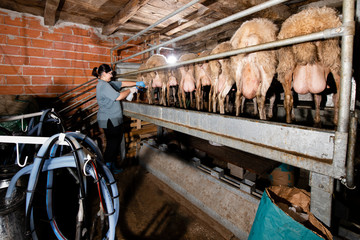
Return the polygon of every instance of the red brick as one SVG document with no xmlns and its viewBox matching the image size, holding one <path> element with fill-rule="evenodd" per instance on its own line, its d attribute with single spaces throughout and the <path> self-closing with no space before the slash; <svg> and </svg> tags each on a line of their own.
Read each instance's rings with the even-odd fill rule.
<svg viewBox="0 0 360 240">
<path fill-rule="evenodd" d="M 30 56 L 44 57 L 44 49 L 38 48 L 32 48 L 25 47 L 21 48 L 21 55 Z"/>
<path fill-rule="evenodd" d="M 18 37 L 19 33 L 19 27 L 15 27 L 6 25 L 2 25 L 0 28 L 0 34 L 13 35 L 17 35 Z"/>
<path fill-rule="evenodd" d="M 45 32 L 42 32 L 43 39 L 47 40 L 58 41 L 62 41 L 63 35 L 64 34 L 55 33 L 47 32 L 43 31 Z"/>
<path fill-rule="evenodd" d="M 99 61 L 103 63 L 109 63 L 111 60 L 109 54 L 108 56 L 104 56 L 102 55 L 100 56 L 99 57 Z"/>
<path fill-rule="evenodd" d="M 28 76 L 6 76 L 6 81 L 7 85 L 19 84 L 23 85 L 27 85 L 31 84 L 30 77 Z"/>
<path fill-rule="evenodd" d="M 89 37 L 83 37 L 83 44 L 88 45 L 97 45 L 97 42 L 100 40 Z"/>
<path fill-rule="evenodd" d="M 42 34 L 42 31 L 38 30 L 31 29 L 27 28 L 21 28 L 19 29 L 20 33 L 20 36 L 35 38 L 40 38 Z"/>
<path fill-rule="evenodd" d="M 37 95 L 47 93 L 47 86 L 36 86 L 30 85 L 32 86 L 24 86 L 24 90 L 25 94 Z"/>
<path fill-rule="evenodd" d="M 23 75 L 45 75 L 45 68 L 41 67 L 36 67 L 24 66 L 23 69 Z"/>
<path fill-rule="evenodd" d="M 8 16 L 4 16 L 4 23 L 7 25 L 23 27 L 26 27 L 26 21 L 24 21 L 24 19 L 20 17 L 15 17 L 15 18 Z"/>
<path fill-rule="evenodd" d="M 75 78 L 74 79 L 74 84 L 81 84 L 85 83 L 90 80 L 94 78 L 82 77 L 77 77 Z"/>
<path fill-rule="evenodd" d="M 39 19 L 33 19 L 35 20 L 30 19 L 29 21 L 28 19 L 28 27 L 31 29 L 35 29 L 44 31 L 48 31 L 49 29 L 49 28 L 44 26 L 41 24 Z"/>
<path fill-rule="evenodd" d="M 8 45 L 25 46 L 31 46 L 31 40 L 28 38 L 21 37 L 7 36 L 7 43 Z"/>
<path fill-rule="evenodd" d="M 0 15 L 0 24 L 4 24 L 4 16 L 3 15 Z M 1 14 L 1 11 L 0 13 Z"/>
<path fill-rule="evenodd" d="M 4 85 L 5 83 L 5 76 L 4 75 L 0 75 L 0 85 Z M 0 86 L 0 88 L 1 88 L 1 87 Z"/>
<path fill-rule="evenodd" d="M 97 45 L 99 46 L 112 48 L 112 47 L 116 46 L 111 42 L 102 40 L 100 40 Z"/>
<path fill-rule="evenodd" d="M 11 55 L 20 55 L 21 53 L 21 49 L 23 48 L 16 46 L 7 46 L 1 45 L 0 48 L 0 54 Z"/>
<path fill-rule="evenodd" d="M 7 39 L 6 35 L 0 35 L 0 44 L 5 44 L 6 42 L 6 37 Z"/>
<path fill-rule="evenodd" d="M 0 65 L 0 74 L 9 75 L 13 75 L 20 74 L 21 72 L 21 67 L 19 66 L 12 66 Z"/>
<path fill-rule="evenodd" d="M 55 67 L 71 67 L 71 61 L 69 60 L 64 60 L 52 59 L 52 66 Z"/>
<path fill-rule="evenodd" d="M 42 48 L 46 48 L 48 49 L 53 47 L 53 41 L 50 41 L 38 39 L 32 39 L 32 46 L 35 47 Z"/>
<path fill-rule="evenodd" d="M 59 28 L 54 28 L 54 32 L 56 33 L 67 34 L 73 34 L 73 31 L 71 27 L 67 26 Z"/>
<path fill-rule="evenodd" d="M 71 67 L 78 68 L 88 68 L 90 67 L 89 64 L 90 66 L 89 62 L 85 61 L 77 61 L 73 60 L 72 62 L 71 60 Z"/>
<path fill-rule="evenodd" d="M 83 69 L 66 69 L 66 75 L 69 76 L 85 76 L 85 73 Z"/>
<path fill-rule="evenodd" d="M 65 34 L 63 37 L 63 41 L 66 42 L 76 43 L 81 44 L 83 43 L 83 37 L 80 36 L 70 35 Z"/>
<path fill-rule="evenodd" d="M 49 58 L 44 58 L 30 57 L 30 65 L 33 66 L 51 66 L 51 59 Z"/>
<path fill-rule="evenodd" d="M 32 84 L 35 85 L 42 85 L 40 84 L 50 85 L 52 84 L 52 80 L 51 77 L 44 77 L 36 76 L 32 76 L 31 81 Z"/>
<path fill-rule="evenodd" d="M 54 84 L 58 85 L 63 84 L 67 85 L 72 84 L 74 83 L 74 79 L 76 78 L 72 77 L 66 77 L 63 76 L 59 77 L 54 77 Z"/>
<path fill-rule="evenodd" d="M 24 93 L 23 88 L 24 87 L 14 86 L 1 86 L 0 89 L 0 94 L 7 95 L 19 95 Z"/>
<path fill-rule="evenodd" d="M 65 52 L 65 58 L 68 59 L 83 59 L 83 53 L 79 52 Z"/>
<path fill-rule="evenodd" d="M 84 52 L 86 53 L 90 52 L 91 47 L 90 47 L 86 45 L 83 45 L 77 44 L 75 45 L 74 46 L 74 51 L 77 52 Z"/>
<path fill-rule="evenodd" d="M 66 72 L 65 69 L 61 68 L 46 68 L 46 75 L 49 76 L 64 76 Z"/>
<path fill-rule="evenodd" d="M 58 58 L 63 58 L 65 57 L 65 53 L 64 51 L 52 50 L 44 49 L 44 55 L 45 57 Z"/>
<path fill-rule="evenodd" d="M 57 50 L 66 50 L 73 51 L 74 49 L 74 45 L 71 43 L 59 42 L 55 42 L 52 44 L 54 44 L 53 48 Z"/>
<path fill-rule="evenodd" d="M 86 69 L 85 72 L 85 76 L 92 76 L 92 69 Z"/>
<path fill-rule="evenodd" d="M 90 53 L 101 54 L 103 55 L 106 54 L 106 48 L 100 47 L 93 46 L 95 47 L 90 47 Z"/>
<path fill-rule="evenodd" d="M 29 65 L 29 57 L 17 56 L 4 56 L 3 64 L 4 62 L 4 64 L 15 65 Z"/>
<path fill-rule="evenodd" d="M 73 28 L 73 33 L 74 35 L 85 36 L 90 36 L 91 32 L 91 30 L 89 29 Z"/>
<path fill-rule="evenodd" d="M 60 94 L 66 91 L 67 90 L 67 86 L 65 85 L 50 85 L 52 86 L 48 86 L 48 92 L 51 93 L 56 93 Z"/>
<path fill-rule="evenodd" d="M 83 59 L 89 61 L 99 61 L 99 55 L 93 54 L 88 54 L 84 53 L 83 55 Z"/>
</svg>

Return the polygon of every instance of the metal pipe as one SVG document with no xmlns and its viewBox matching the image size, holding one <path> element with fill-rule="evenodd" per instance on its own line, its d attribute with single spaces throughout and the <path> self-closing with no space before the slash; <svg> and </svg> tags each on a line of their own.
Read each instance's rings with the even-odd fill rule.
<svg viewBox="0 0 360 240">
<path fill-rule="evenodd" d="M 348 132 L 350 110 L 349 112 L 350 104 L 350 98 L 351 82 L 352 72 L 353 50 L 353 46 L 355 29 L 354 14 L 354 0 L 343 0 L 343 26 L 347 26 L 347 31 L 344 32 L 341 43 L 341 71 L 340 94 L 339 105 L 338 122 L 337 131 L 343 133 Z"/>
<path fill-rule="evenodd" d="M 88 117 L 86 117 L 82 120 L 85 120 L 91 117 L 96 114 L 97 114 L 98 110 L 96 111 L 95 111 L 87 116 Z"/>
<path fill-rule="evenodd" d="M 201 0 L 193 0 L 180 8 L 173 12 L 161 19 L 157 21 L 157 22 L 143 30 L 136 34 L 132 37 L 116 46 L 112 48 L 111 49 L 111 53 L 115 50 L 121 46 L 122 46 L 132 40 L 146 32 L 150 30 L 161 23 L 167 20 L 175 15 L 200 1 Z"/>
<path fill-rule="evenodd" d="M 224 24 L 238 19 L 252 14 L 265 9 L 279 4 L 287 1 L 289 0 L 271 0 L 247 9 L 238 13 L 232 15 L 223 19 L 217 21 L 208 25 L 195 30 L 170 40 L 158 45 L 145 50 L 130 56 L 122 59 L 118 61 L 113 62 L 113 64 L 127 60 L 134 57 L 153 50 L 160 47 L 170 44 L 197 34 L 204 31 L 220 26 Z"/>
<path fill-rule="evenodd" d="M 58 111 L 60 113 L 67 110 L 68 109 L 72 107 L 82 101 L 77 101 L 79 102 L 76 102 Z M 86 98 L 82 100 L 85 101 L 85 100 L 90 98 L 91 97 L 97 93 L 92 93 Z"/>
<path fill-rule="evenodd" d="M 96 89 L 96 86 L 94 86 L 92 87 L 87 89 L 77 95 L 65 100 L 63 103 L 65 104 L 66 103 L 70 102 L 79 97 L 87 93 L 92 90 Z"/>
<path fill-rule="evenodd" d="M 36 117 L 36 116 L 40 116 L 44 113 L 42 112 L 36 112 L 38 113 L 24 114 L 16 116 L 4 117 L 0 117 L 0 122 L 4 122 L 16 120 L 27 118 Z"/>
<path fill-rule="evenodd" d="M 64 96 L 66 94 L 77 89 L 78 88 L 84 85 L 92 82 L 96 80 L 98 78 L 93 78 L 95 79 L 92 79 L 82 84 L 78 85 L 78 86 L 63 93 L 58 96 L 58 98 L 60 98 Z"/>
<path fill-rule="evenodd" d="M 329 29 L 319 32 L 301 36 L 280 40 L 252 46 L 238 49 L 225 52 L 217 54 L 210 55 L 205 57 L 198 58 L 180 62 L 169 65 L 166 65 L 149 69 L 147 69 L 120 74 L 119 76 L 130 75 L 158 70 L 169 68 L 176 67 L 187 64 L 200 62 L 210 60 L 227 57 L 235 55 L 264 50 L 300 43 L 307 41 L 311 41 L 315 40 L 332 38 L 342 36 L 343 32 L 348 28 L 345 27 L 340 27 L 336 28 Z"/>
<path fill-rule="evenodd" d="M 91 82 L 89 81 L 69 91 L 73 91 L 75 89 L 82 90 L 87 88 L 94 84 L 95 84 L 95 82 Z M 64 103 L 68 102 L 69 98 L 66 97 L 69 97 L 77 93 L 73 92 L 75 93 L 70 93 L 70 92 L 65 96 L 64 94 L 63 98 L 67 98 L 63 103 Z M 59 99 L 55 102 L 58 102 L 62 99 Z M 89 85 L 84 85 L 87 84 Z M 72 97 L 75 98 L 77 97 Z M 79 88 L 80 87 L 82 88 Z M 85 93 L 85 90 L 84 91 Z"/>
<path fill-rule="evenodd" d="M 346 179 L 346 186 L 349 188 L 354 188 L 355 184 L 354 183 L 354 163 L 355 155 L 356 137 L 357 125 L 358 117 L 356 112 L 355 111 L 350 119 L 349 139 L 347 155 Z"/>
</svg>

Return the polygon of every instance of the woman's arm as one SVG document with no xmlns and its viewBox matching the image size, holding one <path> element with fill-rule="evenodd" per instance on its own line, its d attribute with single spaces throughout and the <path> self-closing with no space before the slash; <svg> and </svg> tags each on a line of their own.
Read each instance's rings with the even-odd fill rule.
<svg viewBox="0 0 360 240">
<path fill-rule="evenodd" d="M 136 82 L 134 81 L 122 81 L 122 86 L 120 87 L 129 87 L 137 85 L 136 84 Z"/>
<path fill-rule="evenodd" d="M 126 98 L 130 93 L 130 89 L 126 89 L 128 90 L 121 91 L 119 97 L 115 100 L 120 101 Z"/>
</svg>

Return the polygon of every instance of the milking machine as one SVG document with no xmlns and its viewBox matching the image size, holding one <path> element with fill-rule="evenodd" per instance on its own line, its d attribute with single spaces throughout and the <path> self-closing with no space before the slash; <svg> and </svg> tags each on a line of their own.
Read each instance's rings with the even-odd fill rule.
<svg viewBox="0 0 360 240">
<path fill-rule="evenodd" d="M 120 208 L 118 192 L 115 180 L 111 172 L 104 163 L 101 152 L 94 141 L 83 134 L 75 132 L 64 133 L 59 116 L 52 110 L 42 112 L 39 123 L 35 125 L 36 119 L 31 119 L 27 127 L 27 136 L 0 136 L 0 143 L 15 143 L 16 162 L 21 168 L 10 165 L 13 170 L 11 176 L 7 181 L 5 187 L 1 189 L 0 216 L 0 228 L 1 234 L 0 239 L 41 239 L 44 234 L 44 226 L 41 214 L 38 209 L 43 202 L 43 208 L 49 224 L 45 228 L 51 229 L 57 239 L 93 239 L 95 224 L 100 218 L 102 229 L 102 239 L 114 239 L 116 226 Z M 54 192 L 57 186 L 62 186 L 55 184 L 59 176 L 63 174 L 64 170 L 70 172 L 76 183 L 75 188 L 78 188 L 78 193 L 76 220 L 67 222 L 75 222 L 75 226 L 70 226 L 75 236 L 66 237 L 61 228 L 67 224 L 57 222 L 56 210 Z M 99 210 L 93 222 L 88 220 L 92 218 L 88 207 L 89 197 L 89 178 L 95 183 L 99 198 Z M 30 144 L 35 145 L 32 153 L 24 150 Z M 56 124 L 54 129 L 47 129 L 43 127 L 49 124 Z M 55 131 L 60 132 L 53 134 L 50 138 L 41 136 L 51 134 Z M 20 184 L 24 179 L 28 179 L 27 184 Z M 45 191 L 44 196 L 41 200 L 41 191 Z M 70 197 L 63 195 L 64 199 Z M 4 163 L 10 163 L 7 159 Z"/>
</svg>

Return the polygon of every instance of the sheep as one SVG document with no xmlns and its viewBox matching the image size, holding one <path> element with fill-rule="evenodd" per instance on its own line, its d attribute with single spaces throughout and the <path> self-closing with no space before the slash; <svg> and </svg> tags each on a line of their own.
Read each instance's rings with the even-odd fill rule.
<svg viewBox="0 0 360 240">
<path fill-rule="evenodd" d="M 220 114 L 225 114 L 224 100 L 227 95 L 235 82 L 231 74 L 230 58 L 224 58 L 220 59 L 217 59 L 209 61 L 211 76 L 211 85 L 209 97 L 209 111 L 211 111 L 211 103 L 212 105 L 212 111 L 215 112 L 217 111 L 217 99 L 219 103 Z M 224 42 L 219 44 L 211 51 L 211 55 L 229 51 L 233 49 L 230 42 Z"/>
<path fill-rule="evenodd" d="M 254 114 L 257 115 L 257 111 L 259 111 L 259 117 L 264 120 L 266 119 L 265 102 L 266 94 L 271 84 L 276 71 L 277 60 L 276 59 L 276 54 L 274 50 L 268 50 L 242 54 L 231 57 L 232 75 L 235 80 L 237 89 L 235 102 L 236 116 L 239 116 L 240 112 L 242 112 L 245 99 L 253 99 L 255 107 L 254 108 Z M 244 22 L 234 34 L 230 40 L 231 45 L 234 49 L 243 48 L 268 42 L 275 41 L 278 28 L 272 21 L 264 18 L 257 18 Z M 272 117 L 272 111 L 275 95 L 271 98 L 269 110 L 269 117 Z"/>
<path fill-rule="evenodd" d="M 158 87 L 161 88 L 161 96 L 159 96 L 159 104 L 162 105 L 166 106 L 167 104 L 165 98 L 166 91 L 168 80 L 168 74 L 167 69 L 161 69 L 163 70 L 158 70 L 149 72 L 148 74 L 151 79 L 151 83 L 148 87 L 150 94 L 152 99 L 152 89 L 150 88 L 154 88 Z M 166 65 L 167 63 L 166 57 L 160 54 L 154 54 L 147 60 L 146 64 L 146 68 L 148 69 Z M 168 91 L 169 93 L 169 88 Z"/>
<path fill-rule="evenodd" d="M 187 108 L 186 104 L 185 93 L 185 92 L 189 92 L 190 94 L 190 106 L 194 105 L 193 104 L 192 92 L 195 90 L 195 86 L 194 67 L 194 63 L 183 65 L 182 66 L 178 68 L 179 74 L 181 77 L 179 85 L 178 94 L 180 106 L 182 109 L 182 107 Z M 193 53 L 185 53 L 187 54 L 183 54 L 179 59 L 179 62 L 185 61 L 193 59 L 197 57 L 197 55 Z"/>
<path fill-rule="evenodd" d="M 195 94 L 196 98 L 196 106 L 197 110 L 203 110 L 204 108 L 204 87 L 207 86 L 211 86 L 211 74 L 209 64 L 207 61 L 203 61 L 205 62 L 200 62 L 196 64 L 195 65 L 195 72 L 196 90 Z M 212 50 L 205 50 L 200 53 L 199 57 L 204 57 L 210 55 L 211 51 Z"/>
<path fill-rule="evenodd" d="M 327 86 L 327 75 L 331 72 L 335 80 L 337 93 L 333 94 L 334 110 L 334 124 L 337 125 L 338 119 L 338 96 L 340 85 L 340 53 L 339 38 L 302 43 L 279 49 L 277 53 L 279 62 L 277 69 L 278 79 L 281 83 L 283 87 L 285 96 L 284 99 L 284 105 L 286 112 L 286 122 L 289 123 L 295 119 L 293 112 L 293 98 L 291 90 L 292 86 L 296 93 L 301 94 L 311 93 L 314 94 L 315 108 L 316 109 L 314 121 L 315 126 L 320 126 L 320 110 L 321 94 Z M 341 22 L 335 10 L 328 7 L 320 8 L 309 8 L 291 16 L 282 24 L 281 29 L 278 35 L 278 39 L 284 39 L 312 33 L 321 31 L 329 28 L 333 28 L 341 26 Z"/>
<path fill-rule="evenodd" d="M 169 70 L 168 68 L 168 78 L 167 87 L 168 91 L 167 92 L 167 98 L 169 106 L 170 104 L 170 95 L 174 96 L 173 97 L 173 106 L 176 106 L 177 102 L 176 93 L 176 87 L 178 87 L 181 78 L 178 69 L 174 68 L 170 68 Z"/>
<path fill-rule="evenodd" d="M 137 81 L 143 81 L 147 87 L 147 91 L 146 89 L 148 101 L 149 104 L 153 104 L 154 100 L 152 85 L 152 82 L 150 77 L 148 73 L 141 73 L 137 74 Z M 146 63 L 146 62 L 142 64 L 141 64 L 139 68 L 138 69 L 139 71 L 147 68 Z"/>
</svg>

